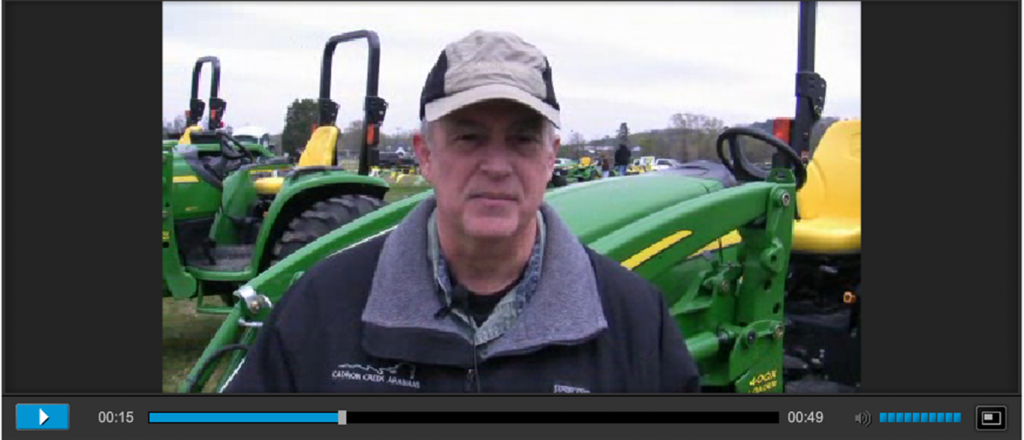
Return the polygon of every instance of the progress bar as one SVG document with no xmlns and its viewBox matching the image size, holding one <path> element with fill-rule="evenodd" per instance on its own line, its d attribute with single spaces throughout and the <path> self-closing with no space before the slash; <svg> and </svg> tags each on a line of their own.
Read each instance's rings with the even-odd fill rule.
<svg viewBox="0 0 1024 440">
<path fill-rule="evenodd" d="M 460 412 L 417 411 L 411 412 L 338 411 L 334 412 L 149 412 L 149 423 L 154 424 L 347 424 L 521 424 L 747 424 L 780 424 L 780 412 L 710 412 L 587 412 L 567 411 L 545 412 L 492 412 L 482 411 Z"/>
<path fill-rule="evenodd" d="M 336 412 L 149 412 L 149 423 L 154 424 L 255 424 L 262 423 L 285 424 L 346 424 L 346 412 L 341 410 Z"/>
</svg>

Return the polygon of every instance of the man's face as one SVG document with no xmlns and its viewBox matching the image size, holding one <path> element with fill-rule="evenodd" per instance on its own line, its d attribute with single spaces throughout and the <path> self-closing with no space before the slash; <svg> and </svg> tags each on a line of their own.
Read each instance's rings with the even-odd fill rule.
<svg viewBox="0 0 1024 440">
<path fill-rule="evenodd" d="M 535 218 L 553 170 L 557 140 L 544 140 L 544 118 L 526 106 L 507 100 L 493 100 L 472 105 L 447 115 L 431 125 L 431 132 L 414 137 L 414 145 L 420 158 L 424 176 L 434 186 L 440 218 L 462 234 L 477 238 L 505 238 L 521 231 Z M 420 136 L 429 136 L 429 149 Z"/>
</svg>

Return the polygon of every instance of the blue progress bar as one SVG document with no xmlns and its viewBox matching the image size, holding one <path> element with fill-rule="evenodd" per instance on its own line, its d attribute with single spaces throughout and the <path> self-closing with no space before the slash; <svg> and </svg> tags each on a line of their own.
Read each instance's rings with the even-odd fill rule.
<svg viewBox="0 0 1024 440">
<path fill-rule="evenodd" d="M 222 413 L 190 412 L 149 412 L 149 423 L 223 423 L 227 424 L 234 423 L 308 423 L 339 424 L 339 412 L 296 412 L 292 413 L 286 412 L 269 412 L 265 413 L 255 412 Z"/>
</svg>

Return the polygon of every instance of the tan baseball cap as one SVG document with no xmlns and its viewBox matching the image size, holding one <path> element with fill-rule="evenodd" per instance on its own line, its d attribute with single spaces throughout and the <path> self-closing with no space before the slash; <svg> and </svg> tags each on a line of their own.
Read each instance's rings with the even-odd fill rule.
<svg viewBox="0 0 1024 440">
<path fill-rule="evenodd" d="M 545 55 L 538 49 L 512 33 L 500 32 L 475 31 L 466 37 L 450 44 L 443 50 L 428 76 L 421 94 L 420 107 L 420 119 L 432 122 L 460 108 L 476 103 L 493 99 L 509 99 L 530 107 L 552 122 L 556 127 L 560 125 L 559 106 L 554 92 L 550 65 Z"/>
</svg>

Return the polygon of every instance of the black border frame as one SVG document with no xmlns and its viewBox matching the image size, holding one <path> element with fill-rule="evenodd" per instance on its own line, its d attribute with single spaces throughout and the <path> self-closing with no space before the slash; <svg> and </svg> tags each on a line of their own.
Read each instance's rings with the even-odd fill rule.
<svg viewBox="0 0 1024 440">
<path fill-rule="evenodd" d="M 160 394 L 161 350 L 138 349 L 160 335 L 159 299 L 137 295 L 138 287 L 155 283 L 159 256 L 142 239 L 156 229 L 157 216 L 136 200 L 158 199 L 154 175 L 159 164 L 156 154 L 133 141 L 155 135 L 159 104 L 135 97 L 156 96 L 160 81 L 161 3 L 46 3 L 6 2 L 4 29 L 4 88 L 11 103 L 6 108 L 4 199 L 8 214 L 4 225 L 5 287 L 34 294 L 19 296 L 5 295 L 5 396 L 90 395 L 104 396 Z M 991 159 L 984 164 L 1013 166 L 1015 172 L 979 184 L 1007 190 L 1005 208 L 1016 205 L 1012 250 L 1012 301 L 995 300 L 995 304 L 1015 304 L 1017 328 L 1012 338 L 1017 370 L 1010 373 L 1017 392 L 984 393 L 925 392 L 907 384 L 906 370 L 923 379 L 921 368 L 900 360 L 942 353 L 932 348 L 921 351 L 921 340 L 941 339 L 947 322 L 924 321 L 919 327 L 905 325 L 908 311 L 936 316 L 963 316 L 964 304 L 977 313 L 978 292 L 955 307 L 940 303 L 914 304 L 911 297 L 890 293 L 871 298 L 864 315 L 872 328 L 863 339 L 865 396 L 894 395 L 1020 395 L 1021 253 L 1020 2 L 957 3 L 866 3 L 862 4 L 866 138 L 871 144 L 910 145 L 926 139 L 940 144 L 962 138 L 980 145 L 1016 144 L 1011 163 Z M 909 172 L 938 176 L 955 175 L 969 156 L 924 156 L 917 150 L 894 147 L 881 153 L 869 149 L 865 167 L 865 183 L 868 250 L 892 239 L 907 239 L 906 232 L 889 228 L 870 213 L 922 200 L 919 194 L 898 193 Z M 980 223 L 1000 208 L 997 203 L 980 210 L 966 205 L 929 216 L 945 220 L 931 225 L 941 233 L 953 225 L 973 225 L 968 231 L 992 230 Z M 52 160 L 43 167 L 23 166 L 38 161 L 38 153 L 18 146 L 48 143 L 48 134 L 83 140 L 68 160 Z M 995 377 L 971 368 L 978 360 L 964 356 L 964 344 L 953 342 L 937 345 L 948 350 L 945 369 L 933 378 Z M 995 129 L 971 132 L 971 139 L 959 132 L 934 133 L 949 126 L 949 114 L 960 125 L 983 126 L 1001 115 L 1011 120 L 1005 133 Z M 981 293 L 999 290 L 992 278 L 981 277 L 987 264 L 967 259 L 955 267 L 978 277 Z M 991 322 L 976 320 L 949 333 L 972 341 L 992 330 Z M 896 251 L 887 264 L 871 253 L 868 274 L 885 273 L 888 263 L 903 268 L 914 263 Z M 931 184 L 936 193 L 963 191 L 980 182 L 962 179 Z M 117 269 L 118 283 L 109 281 L 110 268 L 83 264 L 128 261 L 139 270 Z M 1016 72 L 994 71 L 991 66 L 1008 53 L 1017 58 Z M 105 26 L 81 17 L 133 17 Z M 53 382 L 63 363 L 72 364 L 66 383 Z M 1008 32 L 1010 41 L 976 39 L 992 32 Z M 904 343 L 884 334 L 896 329 L 914 336 Z M 945 266 L 912 269 L 918 273 L 949 273 Z M 967 257 L 993 253 L 973 242 Z M 895 389 L 897 380 L 907 393 L 870 393 L 870 389 Z M 957 279 L 927 284 L 940 290 L 964 280 Z M 87 343 L 64 343 L 69 330 Z M 115 365 L 88 361 L 119 358 Z M 884 365 L 891 375 L 888 381 L 878 373 Z M 944 91 L 945 101 L 936 99 L 936 90 Z M 32 364 L 17 364 L 17 359 L 32 359 Z M 153 181 L 151 188 L 132 183 Z M 94 190 L 103 197 L 82 196 Z"/>
</svg>

